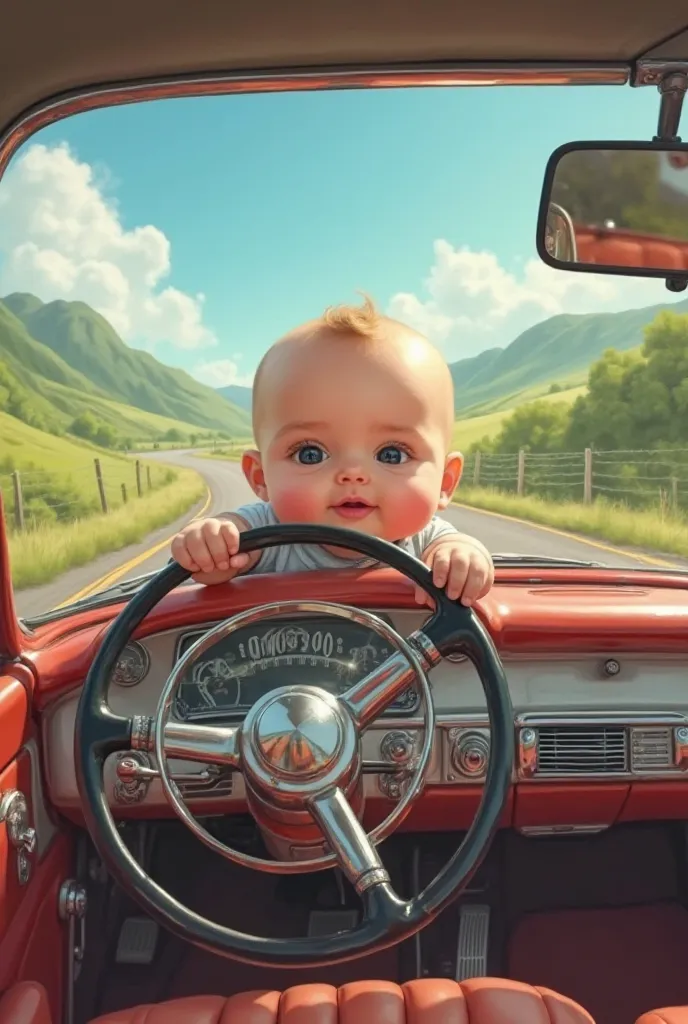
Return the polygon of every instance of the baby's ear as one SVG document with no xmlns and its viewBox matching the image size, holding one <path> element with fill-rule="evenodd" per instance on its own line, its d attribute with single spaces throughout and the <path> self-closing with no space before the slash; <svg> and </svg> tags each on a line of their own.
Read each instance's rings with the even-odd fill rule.
<svg viewBox="0 0 688 1024">
<path fill-rule="evenodd" d="M 461 452 L 451 452 L 446 456 L 444 471 L 442 479 L 440 497 L 438 505 L 438 510 L 443 510 L 447 508 L 451 501 L 461 478 L 464 464 L 464 460 Z"/>
<path fill-rule="evenodd" d="M 261 500 L 268 501 L 268 496 L 262 464 L 261 453 L 257 450 L 253 450 L 249 449 L 244 451 L 242 458 L 242 469 L 246 479 L 254 492 Z"/>
</svg>

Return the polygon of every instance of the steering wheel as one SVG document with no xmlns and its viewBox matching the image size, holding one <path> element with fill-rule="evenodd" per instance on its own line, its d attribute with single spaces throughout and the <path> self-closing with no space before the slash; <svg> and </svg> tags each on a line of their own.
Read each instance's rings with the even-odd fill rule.
<svg viewBox="0 0 688 1024">
<path fill-rule="evenodd" d="M 490 636 L 475 613 L 454 601 L 433 584 L 430 569 L 392 543 L 351 530 L 305 524 L 282 524 L 241 532 L 241 553 L 288 544 L 316 544 L 351 549 L 400 571 L 433 598 L 436 610 L 426 624 L 405 640 L 377 616 L 346 606 L 297 601 L 264 606 L 231 618 L 196 643 L 174 669 L 163 690 L 155 718 L 117 716 L 106 703 L 110 678 L 123 649 L 149 611 L 191 574 L 173 561 L 134 596 L 108 629 L 84 683 L 76 716 L 75 757 L 78 784 L 87 828 L 107 868 L 127 892 L 165 928 L 200 947 L 250 963 L 288 967 L 314 966 L 348 960 L 397 943 L 423 928 L 466 887 L 488 849 L 509 795 L 514 755 L 513 712 L 503 668 Z M 337 863 L 358 891 L 363 907 L 362 921 L 354 927 L 327 937 L 269 938 L 241 933 L 201 917 L 165 892 L 143 869 L 123 841 L 110 810 L 103 781 L 104 760 L 113 752 L 132 749 L 155 752 L 162 785 L 175 810 L 203 841 L 230 858 L 273 872 L 316 870 Z M 171 721 L 173 697 L 183 673 L 207 646 L 250 621 L 294 608 L 303 613 L 324 611 L 370 624 L 397 647 L 397 652 L 339 697 L 315 687 L 295 685 L 272 690 L 254 704 L 239 727 Z M 474 820 L 458 850 L 424 891 L 405 901 L 396 895 L 375 847 L 403 818 L 420 792 L 433 741 L 434 710 L 426 671 L 447 655 L 462 653 L 474 663 L 485 693 L 491 732 L 489 762 L 481 800 Z M 249 805 L 261 830 L 274 838 L 302 833 L 307 860 L 266 861 L 230 851 L 193 819 L 167 769 L 168 756 L 231 766 L 243 772 Z M 392 815 L 368 836 L 360 822 L 361 734 L 415 679 L 420 682 L 425 712 L 425 739 L 414 765 L 415 776 Z"/>
</svg>

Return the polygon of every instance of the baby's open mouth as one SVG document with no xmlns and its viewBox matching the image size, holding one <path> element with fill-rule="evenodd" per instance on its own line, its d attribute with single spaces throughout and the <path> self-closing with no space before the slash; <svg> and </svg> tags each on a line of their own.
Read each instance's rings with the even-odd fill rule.
<svg viewBox="0 0 688 1024">
<path fill-rule="evenodd" d="M 372 512 L 376 506 L 364 499 L 358 498 L 350 498 L 342 501 L 333 506 L 333 509 L 340 515 L 345 518 L 361 518 Z"/>
</svg>

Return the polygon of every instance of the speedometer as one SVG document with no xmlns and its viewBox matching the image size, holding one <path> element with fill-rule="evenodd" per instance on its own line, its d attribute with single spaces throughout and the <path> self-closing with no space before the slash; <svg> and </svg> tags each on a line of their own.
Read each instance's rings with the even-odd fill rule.
<svg viewBox="0 0 688 1024">
<path fill-rule="evenodd" d="M 200 659 L 188 667 L 178 688 L 174 709 L 176 717 L 186 720 L 243 717 L 252 705 L 267 692 L 281 686 L 295 684 L 318 686 L 336 695 L 343 693 L 393 654 L 395 649 L 375 632 L 359 624 L 331 617 L 323 618 L 270 621 L 240 629 L 208 648 Z M 417 710 L 420 695 L 412 686 L 389 708 L 388 713 L 411 714 Z M 208 631 L 199 631 L 182 636 L 177 651 L 178 660 Z"/>
</svg>

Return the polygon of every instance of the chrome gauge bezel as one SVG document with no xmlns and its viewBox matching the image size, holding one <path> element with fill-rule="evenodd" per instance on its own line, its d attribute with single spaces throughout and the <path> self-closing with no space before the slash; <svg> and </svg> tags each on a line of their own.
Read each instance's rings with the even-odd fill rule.
<svg viewBox="0 0 688 1024">
<path fill-rule="evenodd" d="M 237 709 L 221 709 L 214 713 L 196 716 L 187 716 L 180 714 L 177 710 L 177 699 L 173 705 L 171 717 L 175 720 L 187 722 L 206 722 L 211 723 L 215 721 L 237 722 L 243 720 L 248 712 L 249 707 L 243 705 Z M 187 631 L 179 635 L 175 643 L 172 669 L 178 663 L 191 646 L 218 626 L 220 622 L 215 622 L 201 628 Z M 419 690 L 414 686 L 415 698 L 412 705 L 407 708 L 394 705 L 384 711 L 381 717 L 386 718 L 410 718 L 418 714 L 421 702 L 421 696 Z M 387 623 L 390 627 L 395 628 L 393 621 L 387 613 L 375 611 L 375 615 Z"/>
</svg>

